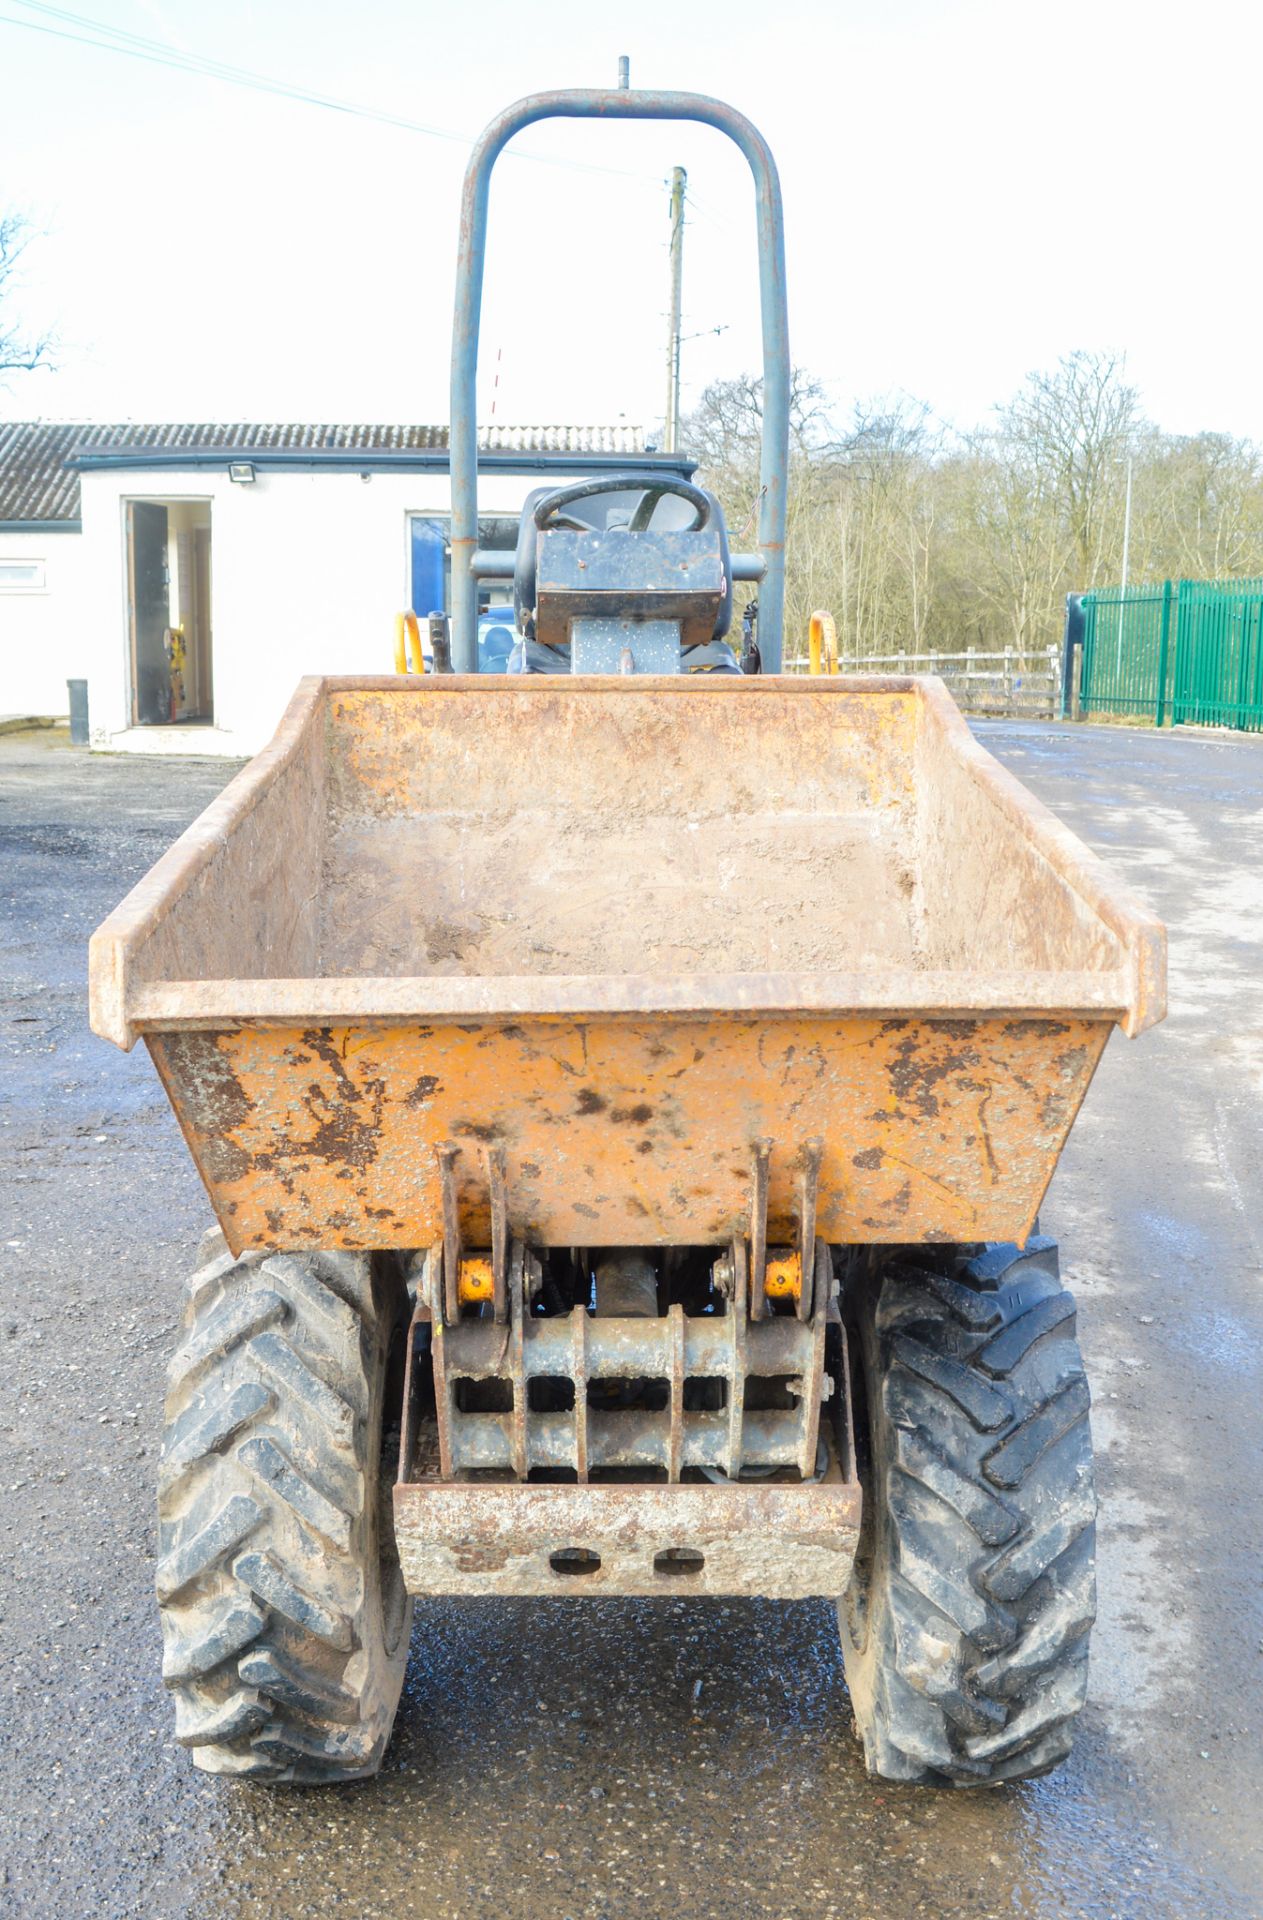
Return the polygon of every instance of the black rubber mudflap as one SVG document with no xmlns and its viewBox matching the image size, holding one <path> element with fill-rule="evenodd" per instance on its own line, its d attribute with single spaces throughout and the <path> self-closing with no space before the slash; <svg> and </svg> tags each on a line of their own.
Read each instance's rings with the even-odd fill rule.
<svg viewBox="0 0 1263 1920">
<path fill-rule="evenodd" d="M 1088 1639 L 1095 1612 L 1095 1510 L 1087 1385 L 1076 1338 L 1074 1300 L 1060 1285 L 1055 1242 L 1033 1237 L 1024 1253 L 1013 1246 L 991 1246 L 934 1271 L 897 1263 L 860 1278 L 844 1296 L 866 1499 L 861 1545 L 850 1589 L 839 1610 L 846 1674 L 869 1771 L 886 1779 L 981 1787 L 1042 1774 L 1065 1757 L 1086 1691 Z"/>
</svg>

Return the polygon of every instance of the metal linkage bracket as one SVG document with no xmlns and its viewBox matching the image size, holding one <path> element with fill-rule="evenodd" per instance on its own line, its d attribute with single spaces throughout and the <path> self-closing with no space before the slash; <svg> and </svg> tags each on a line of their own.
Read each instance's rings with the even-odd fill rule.
<svg viewBox="0 0 1263 1920">
<path fill-rule="evenodd" d="M 490 1194 L 491 1241 L 494 1319 L 502 1325 L 508 1316 L 508 1269 L 509 1243 L 506 1168 L 506 1158 L 503 1146 L 495 1146 L 487 1151 L 487 1165 Z"/>
<path fill-rule="evenodd" d="M 762 1137 L 755 1142 L 752 1151 L 752 1192 L 750 1212 L 749 1311 L 751 1320 L 761 1320 L 767 1312 L 766 1294 L 767 1246 L 767 1210 L 770 1158 L 773 1141 Z"/>
<path fill-rule="evenodd" d="M 510 1234 L 504 1150 L 494 1146 L 486 1155 L 492 1242 L 490 1256 L 462 1248 L 455 1167 L 460 1149 L 448 1142 L 438 1152 L 443 1188 L 443 1241 L 428 1254 L 419 1291 L 417 1322 L 430 1321 L 440 1475 L 449 1481 L 475 1472 L 526 1480 L 535 1471 L 585 1482 L 601 1471 L 660 1473 L 674 1485 L 692 1471 L 738 1481 L 744 1469 L 795 1469 L 804 1480 L 815 1476 L 825 1369 L 826 1321 L 835 1317 L 831 1255 L 814 1231 L 822 1142 L 812 1138 L 795 1158 L 797 1247 L 768 1249 L 766 1242 L 771 1141 L 758 1140 L 753 1147 L 749 1245 L 739 1236 L 716 1262 L 714 1279 L 727 1311 L 689 1316 L 677 1302 L 662 1314 L 590 1314 L 582 1303 L 565 1315 L 535 1315 L 530 1305 L 542 1277 L 538 1259 Z M 590 1382 L 656 1381 L 663 1384 L 662 1404 L 628 1404 L 589 1393 Z M 751 1377 L 786 1381 L 788 1395 L 750 1407 L 746 1383 Z M 538 1408 L 531 1407 L 531 1381 L 552 1381 Z M 777 1299 L 794 1303 L 794 1313 L 770 1311 Z"/>
<path fill-rule="evenodd" d="M 532 1315 L 528 1304 L 540 1270 L 534 1256 L 516 1240 L 509 1256 L 509 1323 L 498 1326 L 488 1313 L 432 1324 L 432 1346 L 441 1474 L 446 1479 L 474 1472 L 526 1478 L 533 1469 L 587 1480 L 598 1470 L 657 1472 L 676 1483 L 692 1468 L 738 1479 L 744 1466 L 814 1473 L 824 1366 L 824 1321 L 832 1275 L 826 1248 L 819 1249 L 815 1294 L 820 1306 L 807 1324 L 787 1314 L 749 1322 L 747 1249 L 738 1241 L 718 1264 L 717 1278 L 726 1297 L 726 1313 L 688 1316 L 677 1303 L 666 1314 L 648 1317 L 593 1317 L 580 1304 L 565 1316 Z M 589 1401 L 590 1381 L 662 1380 L 666 1390 L 662 1407 L 608 1407 Z M 752 1375 L 793 1381 L 793 1405 L 749 1409 L 745 1382 Z M 572 1385 L 571 1405 L 538 1412 L 530 1406 L 530 1381 L 542 1379 Z M 709 1395 L 688 1395 L 689 1382 L 724 1383 L 718 1406 Z"/>
<path fill-rule="evenodd" d="M 805 1143 L 799 1154 L 798 1233 L 799 1280 L 797 1312 L 800 1319 L 807 1319 L 812 1312 L 817 1251 L 816 1222 L 819 1173 L 823 1150 L 823 1140 L 813 1137 Z"/>
<path fill-rule="evenodd" d="M 747 1247 L 740 1238 L 716 1264 L 715 1280 L 728 1309 L 722 1314 L 592 1319 L 581 1305 L 565 1317 L 534 1316 L 529 1307 L 540 1269 L 527 1248 L 513 1242 L 508 1261 L 509 1322 L 498 1327 L 487 1313 L 445 1327 L 441 1307 L 441 1244 L 422 1255 L 410 1352 L 400 1467 L 394 1498 L 395 1538 L 409 1591 L 434 1594 L 557 1593 L 582 1571 L 584 1590 L 626 1594 L 747 1593 L 793 1598 L 844 1591 L 860 1525 L 844 1330 L 839 1321 L 830 1251 L 817 1243 L 810 1322 L 785 1314 L 750 1323 Z M 598 1430 L 589 1437 L 588 1379 L 642 1373 L 670 1378 L 670 1415 L 594 1414 Z M 794 1411 L 746 1412 L 745 1379 L 767 1373 L 791 1373 L 799 1405 Z M 412 1359 L 431 1335 L 439 1432 L 416 1418 Z M 456 1409 L 461 1382 L 511 1381 L 512 1413 L 471 1413 Z M 575 1402 L 570 1412 L 544 1415 L 530 1411 L 529 1380 L 569 1375 Z M 719 1414 L 684 1412 L 684 1383 L 696 1374 L 728 1380 L 727 1406 Z M 821 1432 L 827 1326 L 841 1353 L 842 1388 L 827 1429 Z M 628 1467 L 665 1467 L 669 1478 L 658 1485 Z M 617 1467 L 604 1484 L 592 1484 L 602 1467 Z M 797 1482 L 767 1469 L 797 1467 Z M 742 1461 L 765 1471 L 741 1480 Z"/>
<path fill-rule="evenodd" d="M 794 1299 L 798 1319 L 807 1321 L 813 1312 L 818 1182 L 824 1142 L 815 1136 L 804 1143 L 797 1156 L 797 1192 L 794 1207 L 797 1228 L 795 1248 L 767 1248 L 767 1215 L 772 1141 L 760 1138 L 753 1145 L 750 1216 L 750 1318 L 757 1321 L 768 1315 L 770 1299 Z"/>
<path fill-rule="evenodd" d="M 508 1319 L 508 1269 L 509 1234 L 505 1149 L 498 1146 L 487 1149 L 486 1159 L 491 1221 L 491 1260 L 482 1255 L 466 1255 L 461 1238 L 455 1168 L 461 1149 L 450 1142 L 437 1148 L 441 1187 L 443 1227 L 443 1314 L 450 1325 L 458 1322 L 462 1305 L 492 1301 L 496 1323 L 503 1325 Z"/>
<path fill-rule="evenodd" d="M 749 1313 L 749 1265 L 746 1247 L 740 1240 L 734 1240 L 730 1252 L 732 1287 L 727 1318 L 731 1323 L 732 1373 L 729 1384 L 727 1452 L 723 1468 L 730 1480 L 738 1480 L 743 1465 L 744 1409 L 747 1345 L 747 1324 Z"/>
<path fill-rule="evenodd" d="M 443 1225 L 443 1289 L 442 1316 L 450 1324 L 456 1324 L 460 1315 L 459 1281 L 461 1254 L 461 1237 L 455 1179 L 455 1165 L 460 1149 L 451 1143 L 445 1143 L 436 1149 L 440 1173 Z"/>
</svg>

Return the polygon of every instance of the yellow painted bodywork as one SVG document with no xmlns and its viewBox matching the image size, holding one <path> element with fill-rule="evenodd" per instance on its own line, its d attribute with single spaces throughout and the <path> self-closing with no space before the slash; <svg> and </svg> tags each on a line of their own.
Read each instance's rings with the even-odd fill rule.
<svg viewBox="0 0 1263 1920">
<path fill-rule="evenodd" d="M 509 1022 L 202 1029 L 145 1036 L 232 1247 L 419 1247 L 442 1237 L 438 1146 L 454 1143 L 463 1242 L 474 1249 L 489 1245 L 487 1149 L 504 1148 L 510 1229 L 538 1245 L 720 1244 L 747 1227 L 753 1142 L 772 1139 L 767 1239 L 793 1245 L 798 1153 L 806 1140 L 822 1138 L 817 1231 L 831 1243 L 1024 1239 L 1111 1028 L 1108 1018 L 997 1016 L 970 1018 L 734 1014 L 700 1017 L 530 1018 Z"/>
</svg>

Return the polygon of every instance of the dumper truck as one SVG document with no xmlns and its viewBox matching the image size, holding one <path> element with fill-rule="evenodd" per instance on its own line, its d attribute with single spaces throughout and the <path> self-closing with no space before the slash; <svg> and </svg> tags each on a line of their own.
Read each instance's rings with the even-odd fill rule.
<svg viewBox="0 0 1263 1920">
<path fill-rule="evenodd" d="M 837 1604 L 846 1681 L 868 1771 L 884 1779 L 970 1789 L 1033 1777 L 1063 1759 L 1084 1699 L 1095 1596 L 1089 1393 L 1055 1243 L 1038 1229 L 1040 1203 L 1113 1027 L 1135 1036 L 1163 1015 L 1164 930 L 1094 856 L 979 745 L 936 678 L 782 672 L 789 375 L 780 189 L 768 145 L 741 113 L 703 96 L 618 88 L 534 95 L 502 112 L 477 143 L 464 185 L 453 346 L 451 631 L 425 673 L 304 679 L 271 742 L 159 861 L 93 937 L 93 1028 L 126 1049 L 142 1039 L 177 1117 L 216 1218 L 187 1286 L 184 1331 L 172 1363 L 160 1470 L 157 1593 L 177 1738 L 208 1771 L 296 1784 L 356 1780 L 380 1767 L 401 1697 L 413 1596 L 824 1597 Z M 475 372 L 489 178 L 511 135 L 549 116 L 697 120 L 733 138 L 752 167 L 759 235 L 764 397 L 758 551 L 734 553 L 714 493 L 648 461 L 531 494 L 513 553 L 478 549 Z M 512 584 L 516 673 L 477 673 L 482 583 Z M 730 653 L 734 581 L 758 582 L 758 648 Z"/>
</svg>

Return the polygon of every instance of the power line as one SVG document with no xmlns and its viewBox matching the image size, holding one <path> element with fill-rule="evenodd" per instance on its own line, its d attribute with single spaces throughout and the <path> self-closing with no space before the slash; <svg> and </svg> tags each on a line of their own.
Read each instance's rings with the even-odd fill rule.
<svg viewBox="0 0 1263 1920">
<path fill-rule="evenodd" d="M 732 244 L 738 244 L 737 237 L 725 220 L 711 209 L 699 202 L 690 187 L 686 194 L 686 204 L 705 219 L 711 221 Z"/>
<path fill-rule="evenodd" d="M 64 24 L 57 26 L 0 13 L 0 22 L 33 32 L 278 97 L 468 147 L 472 137 L 289 83 L 155 39 L 37 0 L 15 0 L 17 4 Z M 506 157 L 588 173 L 659 184 L 651 175 L 509 148 Z M 71 31 L 73 27 L 86 28 L 87 32 Z"/>
</svg>

